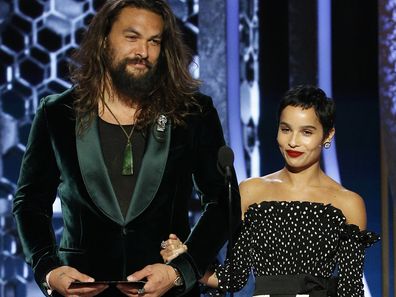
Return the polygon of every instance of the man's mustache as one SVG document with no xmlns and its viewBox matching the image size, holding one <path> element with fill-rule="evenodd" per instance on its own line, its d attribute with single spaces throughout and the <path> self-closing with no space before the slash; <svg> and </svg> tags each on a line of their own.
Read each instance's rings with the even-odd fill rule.
<svg viewBox="0 0 396 297">
<path fill-rule="evenodd" d="M 151 69 L 153 66 L 152 62 L 151 64 L 147 59 L 144 59 L 140 57 L 135 57 L 137 58 L 125 58 L 124 60 L 124 64 L 143 64 L 149 68 Z"/>
</svg>

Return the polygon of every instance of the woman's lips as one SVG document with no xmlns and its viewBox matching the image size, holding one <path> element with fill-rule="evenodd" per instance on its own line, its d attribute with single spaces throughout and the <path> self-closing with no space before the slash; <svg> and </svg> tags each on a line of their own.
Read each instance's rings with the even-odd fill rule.
<svg viewBox="0 0 396 297">
<path fill-rule="evenodd" d="M 291 150 L 286 150 L 287 153 L 290 157 L 295 158 L 296 158 L 302 155 L 304 153 L 302 152 Z"/>
</svg>

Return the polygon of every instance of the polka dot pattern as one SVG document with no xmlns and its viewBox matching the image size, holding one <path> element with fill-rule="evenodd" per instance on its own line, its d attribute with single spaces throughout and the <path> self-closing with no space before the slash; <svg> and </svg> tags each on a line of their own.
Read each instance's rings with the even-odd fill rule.
<svg viewBox="0 0 396 297">
<path fill-rule="evenodd" d="M 314 276 L 327 278 L 332 276 L 337 267 L 339 279 L 337 293 L 339 297 L 352 297 L 363 296 L 363 288 L 362 277 L 365 248 L 369 246 L 378 240 L 378 236 L 372 232 L 364 231 L 360 232 L 358 226 L 346 224 L 346 219 L 340 209 L 336 208 L 331 205 L 313 202 L 288 201 L 265 201 L 259 204 L 252 204 L 246 213 L 241 232 L 233 248 L 233 270 L 234 280 L 232 289 L 230 283 L 230 261 L 226 260 L 224 264 L 217 267 L 216 272 L 219 282 L 219 287 L 222 291 L 231 290 L 238 291 L 246 284 L 251 269 L 255 276 L 278 275 L 310 274 Z"/>
</svg>

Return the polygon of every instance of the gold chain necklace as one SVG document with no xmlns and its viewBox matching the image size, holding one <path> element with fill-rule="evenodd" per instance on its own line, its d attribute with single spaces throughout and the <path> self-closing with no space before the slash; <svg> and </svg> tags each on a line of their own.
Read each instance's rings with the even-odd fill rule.
<svg viewBox="0 0 396 297">
<path fill-rule="evenodd" d="M 134 131 L 136 125 L 134 124 L 129 134 L 128 134 L 115 115 L 111 110 L 107 104 L 108 103 L 104 102 L 105 107 L 107 108 L 110 113 L 114 118 L 122 130 L 125 135 L 127 139 L 126 147 L 125 147 L 124 151 L 123 162 L 122 171 L 122 175 L 133 175 L 133 160 L 132 145 L 131 138 Z"/>
</svg>

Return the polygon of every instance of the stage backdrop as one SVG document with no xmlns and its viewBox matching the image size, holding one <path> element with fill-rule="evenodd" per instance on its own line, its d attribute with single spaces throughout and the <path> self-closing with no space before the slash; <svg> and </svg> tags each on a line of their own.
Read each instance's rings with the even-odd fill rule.
<svg viewBox="0 0 396 297">
<path fill-rule="evenodd" d="M 377 1 L 309 0 L 290 1 L 228 0 L 168 0 L 177 16 L 187 42 L 195 55 L 195 64 L 191 65 L 191 72 L 203 81 L 202 91 L 213 97 L 219 112 L 228 143 L 234 150 L 236 157 L 235 164 L 239 180 L 252 176 L 258 176 L 280 169 L 282 163 L 275 141 L 276 128 L 275 113 L 280 96 L 291 86 L 297 83 L 320 84 L 337 102 L 337 142 L 332 151 L 330 161 L 323 160 L 326 168 L 347 187 L 361 194 L 368 205 L 369 228 L 380 232 L 379 189 L 379 112 L 377 76 Z M 40 296 L 34 283 L 30 269 L 23 261 L 11 213 L 11 203 L 28 134 L 40 98 L 49 94 L 61 92 L 70 86 L 67 68 L 71 52 L 78 46 L 82 33 L 95 12 L 106 0 L 0 0 L 0 296 Z M 367 283 L 367 296 L 381 296 L 380 244 L 369 250 L 365 272 Z M 58 239 L 62 231 L 60 208 L 57 203 L 53 223 Z M 200 203 L 196 198 L 192 203 L 191 220 L 192 225 L 199 214 Z M 252 279 L 245 289 L 235 296 L 250 296 L 252 289 Z M 384 0 L 383 5 L 390 11 L 396 3 Z M 388 43 L 390 57 L 394 55 L 393 47 Z M 395 23 L 389 23 L 387 28 L 396 28 Z"/>
</svg>

